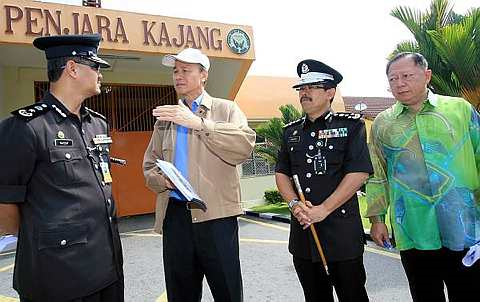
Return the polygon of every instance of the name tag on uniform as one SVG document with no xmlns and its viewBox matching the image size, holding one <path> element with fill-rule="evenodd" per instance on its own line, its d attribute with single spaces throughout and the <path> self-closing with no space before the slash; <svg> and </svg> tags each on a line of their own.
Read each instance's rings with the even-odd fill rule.
<svg viewBox="0 0 480 302">
<path fill-rule="evenodd" d="M 331 129 L 319 130 L 318 138 L 320 139 L 331 138 L 335 138 L 344 137 L 348 136 L 348 129 L 346 128 L 333 128 L 335 129 Z"/>
<path fill-rule="evenodd" d="M 106 144 L 111 144 L 113 142 L 111 138 L 104 134 L 100 134 L 102 135 L 96 135 L 93 139 L 93 141 L 95 145 Z"/>
<path fill-rule="evenodd" d="M 288 143 L 296 143 L 300 142 L 300 136 L 291 136 L 287 138 Z"/>
<path fill-rule="evenodd" d="M 56 146 L 62 147 L 73 146 L 73 140 L 69 139 L 55 139 L 54 144 Z"/>
<path fill-rule="evenodd" d="M 104 162 L 100 162 L 101 172 L 102 170 L 103 181 L 106 183 L 110 183 L 112 182 L 112 178 L 109 170 L 108 163 Z"/>
</svg>

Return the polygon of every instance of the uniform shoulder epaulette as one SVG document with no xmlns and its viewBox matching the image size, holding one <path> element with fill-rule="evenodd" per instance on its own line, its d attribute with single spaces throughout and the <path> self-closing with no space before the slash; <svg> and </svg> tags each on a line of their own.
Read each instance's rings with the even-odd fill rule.
<svg viewBox="0 0 480 302">
<path fill-rule="evenodd" d="M 100 113 L 93 110 L 87 107 L 85 107 L 85 111 L 86 110 L 91 114 L 97 117 L 104 119 L 106 121 L 108 121 L 106 117 Z"/>
<path fill-rule="evenodd" d="M 361 118 L 362 116 L 363 115 L 359 113 L 345 112 L 337 112 L 333 114 L 333 117 L 342 119 L 346 119 L 357 120 Z"/>
<path fill-rule="evenodd" d="M 283 128 L 288 128 L 288 127 L 302 123 L 304 121 L 305 117 L 303 117 L 299 119 L 291 122 L 283 126 Z"/>
<path fill-rule="evenodd" d="M 11 112 L 11 114 L 27 122 L 33 119 L 42 115 L 51 110 L 51 108 L 48 104 L 41 102 L 37 102 L 37 103 L 18 109 Z"/>
</svg>

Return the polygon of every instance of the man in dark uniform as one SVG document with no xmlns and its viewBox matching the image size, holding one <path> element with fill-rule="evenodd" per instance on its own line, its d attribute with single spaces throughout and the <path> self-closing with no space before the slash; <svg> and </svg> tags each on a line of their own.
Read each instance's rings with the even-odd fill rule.
<svg viewBox="0 0 480 302">
<path fill-rule="evenodd" d="M 48 62 L 48 74 L 50 90 L 40 102 L 12 112 L 13 116 L 0 122 L 0 212 L 0 232 L 16 233 L 18 224 L 18 241 L 13 286 L 18 291 L 21 301 L 45 302 L 68 301 L 123 301 L 123 277 L 121 244 L 118 231 L 115 206 L 112 198 L 109 147 L 112 142 L 108 134 L 108 127 L 105 117 L 85 107 L 82 102 L 87 98 L 100 93 L 100 83 L 102 79 L 100 68 L 111 66 L 96 55 L 100 39 L 100 35 L 43 36 L 34 40 L 34 46 L 45 51 Z"/>
<path fill-rule="evenodd" d="M 318 61 L 312 60 L 304 60 L 298 64 L 297 70 L 300 80 L 294 87 L 299 91 L 299 98 L 306 117 L 285 126 L 283 140 L 276 167 L 276 184 L 283 198 L 288 201 L 292 214 L 289 244 L 289 250 L 293 255 L 293 262 L 304 291 L 306 301 L 333 301 L 332 284 L 340 301 L 369 301 L 365 288 L 366 277 L 363 264 L 364 238 L 356 192 L 373 171 L 367 147 L 365 125 L 358 114 L 344 113 L 332 113 L 331 108 L 337 85 L 342 79 L 341 74 L 332 68 Z M 320 256 L 310 231 L 305 229 L 314 221 L 316 231 L 324 251 L 330 273 L 329 277 L 320 261 Z M 307 200 L 307 206 L 303 206 L 298 200 L 299 196 L 291 179 L 292 175 L 298 175 L 301 186 Z"/>
</svg>

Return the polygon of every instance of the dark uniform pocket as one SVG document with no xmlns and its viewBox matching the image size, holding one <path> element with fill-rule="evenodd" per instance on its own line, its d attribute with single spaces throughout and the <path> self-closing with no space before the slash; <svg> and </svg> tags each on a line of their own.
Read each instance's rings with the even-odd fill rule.
<svg viewBox="0 0 480 302">
<path fill-rule="evenodd" d="M 38 237 L 38 250 L 42 250 L 52 248 L 67 248 L 73 245 L 82 244 L 86 244 L 88 241 L 88 229 L 87 225 L 79 224 L 68 224 L 66 225 L 60 225 L 40 230 Z"/>
<path fill-rule="evenodd" d="M 306 156 L 304 152 L 298 147 L 300 146 L 292 146 L 289 152 L 290 160 L 292 167 L 298 168 L 299 167 L 304 166 L 305 160 L 306 160 Z"/>
<path fill-rule="evenodd" d="M 336 142 L 331 142 L 327 144 L 326 148 L 327 156 L 327 163 L 329 164 L 338 165 L 343 163 L 345 154 L 345 146 L 343 142 L 341 141 L 334 141 Z"/>
<path fill-rule="evenodd" d="M 60 149 L 50 149 L 50 160 L 52 167 L 51 174 L 55 183 L 59 185 L 66 185 L 79 183 L 81 180 L 80 169 L 80 165 L 83 158 L 81 150 L 77 148 L 64 148 Z"/>
</svg>

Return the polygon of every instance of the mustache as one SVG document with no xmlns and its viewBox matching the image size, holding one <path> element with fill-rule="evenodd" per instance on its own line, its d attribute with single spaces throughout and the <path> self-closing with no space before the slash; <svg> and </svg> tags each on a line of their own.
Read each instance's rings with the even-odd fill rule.
<svg viewBox="0 0 480 302">
<path fill-rule="evenodd" d="M 300 102 L 309 101 L 311 102 L 312 100 L 313 99 L 307 96 L 303 96 L 300 98 Z"/>
</svg>

